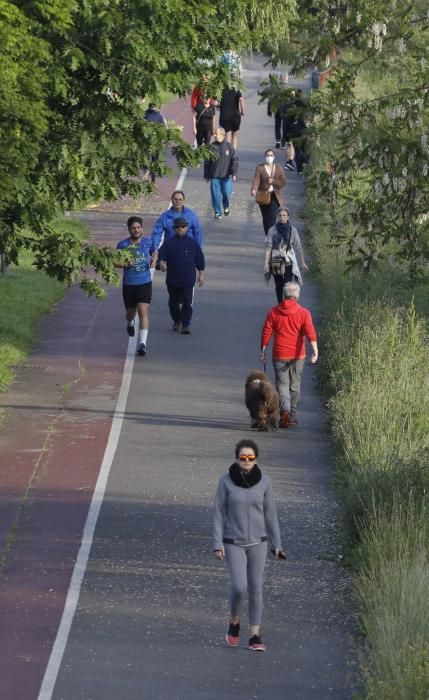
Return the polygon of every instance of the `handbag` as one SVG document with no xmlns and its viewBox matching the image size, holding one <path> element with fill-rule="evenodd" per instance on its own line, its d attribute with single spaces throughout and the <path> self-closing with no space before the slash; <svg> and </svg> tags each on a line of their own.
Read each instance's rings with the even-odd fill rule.
<svg viewBox="0 0 429 700">
<path fill-rule="evenodd" d="M 256 193 L 255 200 L 258 204 L 266 205 L 270 204 L 271 200 L 271 192 L 262 190 L 258 190 Z"/>
<path fill-rule="evenodd" d="M 271 202 L 271 195 L 272 193 L 268 190 L 258 190 L 255 197 L 255 201 L 259 204 L 264 205 L 269 205 Z M 270 177 L 272 178 L 274 173 L 275 167 L 274 163 L 271 170 L 271 175 Z"/>
</svg>

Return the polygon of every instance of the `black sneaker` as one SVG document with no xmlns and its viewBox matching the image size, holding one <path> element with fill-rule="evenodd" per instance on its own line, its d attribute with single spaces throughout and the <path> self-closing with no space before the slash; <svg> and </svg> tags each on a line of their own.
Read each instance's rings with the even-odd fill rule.
<svg viewBox="0 0 429 700">
<path fill-rule="evenodd" d="M 256 651 L 262 651 L 262 652 L 266 651 L 266 647 L 265 646 L 262 642 L 261 637 L 257 635 L 253 635 L 249 640 L 249 644 L 248 646 L 249 650 Z"/>
<path fill-rule="evenodd" d="M 138 348 L 137 353 L 138 351 L 138 355 L 142 356 L 146 355 L 146 351 L 147 352 L 145 343 L 141 343 Z"/>
<path fill-rule="evenodd" d="M 230 209 L 228 208 L 226 209 L 224 209 L 224 215 L 225 217 L 229 216 L 230 213 Z"/>
<path fill-rule="evenodd" d="M 135 333 L 135 329 L 134 322 L 131 324 L 127 324 L 127 332 L 129 336 L 130 337 L 134 337 Z"/>
<path fill-rule="evenodd" d="M 191 330 L 190 330 L 189 326 L 183 326 L 181 332 L 183 334 L 191 334 Z"/>
<path fill-rule="evenodd" d="M 233 624 L 232 621 L 229 625 L 228 631 L 226 635 L 226 641 L 229 647 L 238 647 L 240 642 L 239 634 L 240 630 L 240 623 Z"/>
<path fill-rule="evenodd" d="M 291 171 L 296 172 L 296 166 L 294 161 L 292 160 L 288 160 L 290 161 L 287 161 L 284 167 L 287 170 Z"/>
<path fill-rule="evenodd" d="M 281 145 L 280 141 L 277 141 L 275 147 L 277 149 L 279 149 Z"/>
</svg>

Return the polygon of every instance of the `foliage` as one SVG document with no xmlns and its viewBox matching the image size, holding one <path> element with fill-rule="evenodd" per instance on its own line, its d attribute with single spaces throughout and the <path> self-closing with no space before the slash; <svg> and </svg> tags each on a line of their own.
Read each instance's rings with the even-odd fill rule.
<svg viewBox="0 0 429 700">
<path fill-rule="evenodd" d="M 52 0 L 48 3 L 0 0 L 0 37 L 2 41 L 0 100 L 1 141 L 0 196 L 0 252 L 16 263 L 22 245 L 34 249 L 38 266 L 69 281 L 74 278 L 79 267 L 95 267 L 108 283 L 112 280 L 112 263 L 108 251 L 88 246 L 82 252 L 72 238 L 66 255 L 67 239 L 53 235 L 47 224 L 58 212 L 75 208 L 86 202 L 151 191 L 153 184 L 140 178 L 141 169 L 156 155 L 154 168 L 158 177 L 166 174 L 165 152 L 172 148 L 180 164 L 194 165 L 204 156 L 204 150 L 195 150 L 183 140 L 180 127 L 172 123 L 166 127 L 145 121 L 140 97 L 149 94 L 154 101 L 166 92 L 183 97 L 209 70 L 211 82 L 219 89 L 229 78 L 220 59 L 224 51 L 259 45 L 266 30 L 277 36 L 286 30 L 295 8 L 294 0 L 282 4 L 267 0 L 262 13 L 256 0 L 222 0 L 215 6 L 207 0 L 64 0 Z M 24 239 L 16 233 L 25 224 L 38 234 L 30 239 Z M 88 292 L 98 288 L 94 283 L 87 286 Z"/>
<path fill-rule="evenodd" d="M 306 210 L 312 235 L 313 268 L 317 266 L 321 289 L 321 307 L 323 315 L 321 354 L 323 365 L 322 376 L 327 387 L 336 458 L 335 481 L 344 506 L 343 528 L 348 537 L 347 560 L 353 567 L 360 608 L 360 621 L 366 640 L 361 662 L 366 686 L 359 697 L 379 700 L 427 698 L 429 687 L 428 641 L 429 637 L 428 595 L 429 587 L 429 501 L 429 425 L 427 344 L 429 331 L 427 320 L 415 312 L 413 301 L 415 282 L 405 279 L 401 266 L 392 257 L 380 261 L 377 271 L 355 268 L 347 272 L 348 243 L 344 236 L 333 250 L 330 244 L 334 234 L 330 224 L 330 203 L 321 199 L 311 184 L 325 168 L 326 150 L 334 147 L 334 134 L 329 131 L 327 141 L 313 147 L 307 176 L 309 201 Z"/>
<path fill-rule="evenodd" d="M 291 28 L 295 44 L 276 54 L 272 60 L 291 59 L 295 45 L 295 72 L 328 61 L 334 49 L 338 59 L 333 75 L 326 88 L 312 95 L 313 114 L 311 124 L 315 139 L 322 144 L 327 132 L 334 131 L 335 137 L 326 156 L 326 166 L 330 160 L 335 164 L 336 207 L 331 214 L 332 234 L 337 241 L 347 241 L 349 261 L 369 269 L 385 255 L 395 255 L 409 274 L 415 275 L 425 266 L 429 258 L 429 147 L 428 136 L 429 114 L 429 14 L 426 0 L 414 0 L 410 4 L 392 0 L 357 0 L 353 4 L 342 0 L 302 0 L 299 21 Z M 326 195 L 333 184 L 332 170 L 318 173 L 315 183 L 320 195 Z M 363 80 L 370 89 L 363 92 L 360 87 Z"/>
<path fill-rule="evenodd" d="M 13 368 L 17 363 L 22 361 L 34 345 L 38 323 L 42 314 L 48 312 L 56 302 L 60 300 L 64 293 L 65 287 L 64 283 L 50 277 L 43 271 L 35 270 L 33 254 L 22 249 L 20 253 L 18 266 L 11 265 L 8 275 L 0 275 L 0 390 L 4 391 L 13 379 Z M 88 230 L 81 222 L 68 218 L 63 220 L 59 219 L 52 223 L 52 230 L 59 229 L 68 230 L 71 236 L 84 241 L 88 235 Z M 10 304 L 11 299 L 25 299 L 25 303 L 20 305 L 19 316 L 19 322 L 17 322 L 16 304 Z M 30 231 L 21 230 L 19 236 L 30 236 Z"/>
</svg>

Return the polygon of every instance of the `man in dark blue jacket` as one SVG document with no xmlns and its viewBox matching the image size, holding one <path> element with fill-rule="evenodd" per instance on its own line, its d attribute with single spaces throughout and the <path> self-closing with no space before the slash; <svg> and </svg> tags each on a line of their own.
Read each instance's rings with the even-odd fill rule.
<svg viewBox="0 0 429 700">
<path fill-rule="evenodd" d="M 166 281 L 169 297 L 169 310 L 174 323 L 173 330 L 180 331 L 184 334 L 190 334 L 190 326 L 193 310 L 194 285 L 197 281 L 199 287 L 203 287 L 204 281 L 205 258 L 201 248 L 196 241 L 187 234 L 189 225 L 185 218 L 178 217 L 174 222 L 175 235 L 164 242 L 159 251 L 160 270 L 167 271 Z M 198 270 L 198 279 L 196 274 Z"/>
</svg>

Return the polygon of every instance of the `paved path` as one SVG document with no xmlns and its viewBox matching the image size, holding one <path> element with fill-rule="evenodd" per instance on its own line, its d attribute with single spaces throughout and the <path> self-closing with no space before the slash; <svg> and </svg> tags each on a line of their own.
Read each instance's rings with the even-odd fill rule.
<svg viewBox="0 0 429 700">
<path fill-rule="evenodd" d="M 353 686 L 353 631 L 348 577 L 337 563 L 339 551 L 334 528 L 337 509 L 330 487 L 330 451 L 322 402 L 315 389 L 313 367 L 305 367 L 299 428 L 270 434 L 251 433 L 243 399 L 244 380 L 249 370 L 258 365 L 259 330 L 268 308 L 275 303 L 274 289 L 262 282 L 263 236 L 259 212 L 248 196 L 254 167 L 272 141 L 273 126 L 257 103 L 257 87 L 264 71 L 255 61 L 245 73 L 248 106 L 240 137 L 240 181 L 236 184 L 232 216 L 219 222 L 212 221 L 207 188 L 198 169 L 188 175 L 185 188 L 189 205 L 197 209 L 205 221 L 206 287 L 197 291 L 192 336 L 172 334 L 163 277 L 156 275 L 147 357 L 136 358 L 122 431 L 113 463 L 75 618 L 53 693 L 55 700 L 172 700 L 238 698 L 297 700 L 351 697 Z M 33 685 L 19 686 L 19 678 L 9 678 L 7 700 L 29 700 L 55 629 L 77 548 L 76 522 L 70 542 L 66 539 L 70 520 L 87 509 L 118 388 L 126 342 L 120 292 L 113 289 L 106 304 L 81 303 L 72 290 L 76 313 L 66 319 L 78 336 L 80 324 L 92 325 L 89 342 L 81 340 L 74 353 L 65 341 L 55 348 L 41 346 L 40 368 L 70 366 L 70 357 L 80 357 L 70 375 L 72 385 L 64 392 L 64 367 L 51 403 L 25 394 L 25 374 L 20 395 L 12 392 L 16 425 L 20 416 L 31 419 L 40 405 L 48 422 L 62 421 L 70 426 L 69 441 L 60 454 L 48 461 L 32 486 L 4 574 L 4 593 L 11 598 L 9 635 L 15 629 L 15 656 L 23 653 L 25 599 L 40 596 L 39 639 L 42 652 L 33 650 L 38 635 L 32 634 L 20 666 L 32 666 Z M 223 641 L 227 616 L 225 566 L 214 561 L 211 554 L 210 505 L 218 479 L 231 463 L 234 443 L 246 435 L 259 441 L 262 467 L 272 476 L 288 563 L 270 561 L 267 567 L 263 632 L 269 650 L 264 656 L 227 648 Z M 32 562 L 26 595 L 20 596 L 19 617 L 13 615 L 17 587 L 24 587 L 22 573 L 25 549 L 31 562 L 31 517 L 39 527 L 44 512 L 58 509 L 54 527 L 38 528 L 44 549 L 57 539 L 64 549 L 63 561 L 36 573 Z M 85 216 L 95 230 L 114 242 L 127 215 L 122 202 L 119 213 L 92 212 Z M 295 222 L 303 205 L 303 187 L 300 177 L 291 174 L 287 187 L 288 201 Z M 302 301 L 317 314 L 317 291 L 310 282 L 304 286 Z M 84 441 L 87 425 L 103 426 L 95 445 Z M 50 606 L 56 611 L 48 626 L 42 622 Z M 37 375 L 37 352 L 27 371 Z M 102 368 L 104 379 L 91 387 Z"/>
</svg>

